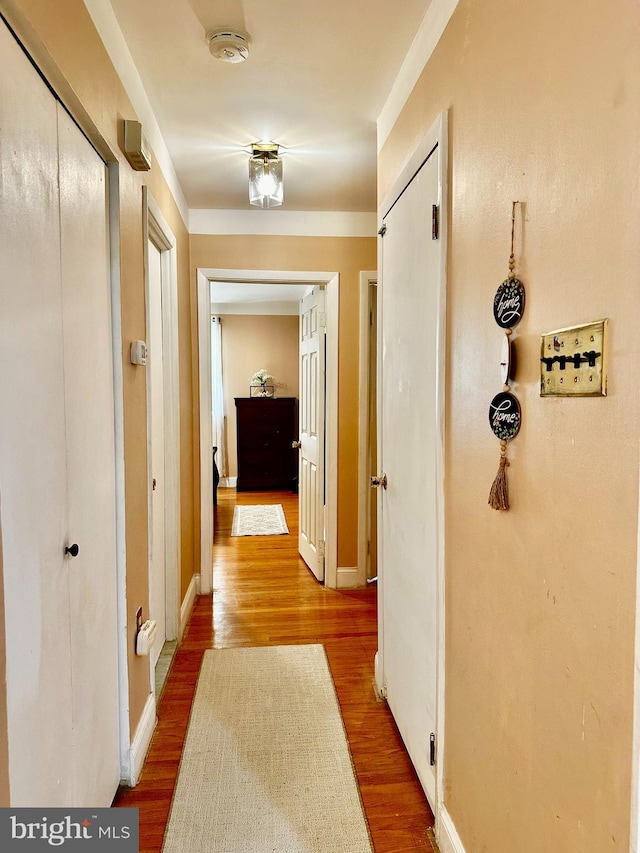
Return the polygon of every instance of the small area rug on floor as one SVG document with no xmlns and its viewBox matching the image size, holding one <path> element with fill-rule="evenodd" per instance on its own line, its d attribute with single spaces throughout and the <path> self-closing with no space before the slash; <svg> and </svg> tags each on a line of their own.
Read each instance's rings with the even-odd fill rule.
<svg viewBox="0 0 640 853">
<path fill-rule="evenodd" d="M 334 687 L 323 645 L 310 645 L 208 650 L 204 654 L 162 853 L 338 853 L 373 853 Z"/>
<path fill-rule="evenodd" d="M 272 505 L 235 505 L 231 536 L 277 535 L 289 533 L 286 522 L 283 508 L 281 504 Z"/>
</svg>

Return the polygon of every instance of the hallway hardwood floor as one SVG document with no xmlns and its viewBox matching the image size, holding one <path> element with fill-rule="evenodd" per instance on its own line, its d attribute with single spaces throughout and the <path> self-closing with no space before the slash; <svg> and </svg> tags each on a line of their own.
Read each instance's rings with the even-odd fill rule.
<svg viewBox="0 0 640 853">
<path fill-rule="evenodd" d="M 297 497 L 287 492 L 238 493 L 231 489 L 219 489 L 215 525 L 213 596 L 198 597 L 185 637 L 176 654 L 158 709 L 158 722 L 139 785 L 134 789 L 120 789 L 113 805 L 140 808 L 140 853 L 160 853 L 195 687 L 204 650 L 211 648 L 309 643 L 324 643 L 334 680 L 375 853 L 405 853 L 435 850 L 430 840 L 433 817 L 386 704 L 377 701 L 373 688 L 373 662 L 377 647 L 375 586 L 355 591 L 329 591 L 317 582 L 297 553 Z M 230 537 L 234 504 L 282 503 L 291 535 L 275 536 Z"/>
</svg>

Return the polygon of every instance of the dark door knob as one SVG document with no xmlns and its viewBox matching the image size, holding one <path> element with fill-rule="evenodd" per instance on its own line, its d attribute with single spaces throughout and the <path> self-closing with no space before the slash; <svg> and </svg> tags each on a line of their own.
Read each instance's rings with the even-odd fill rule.
<svg viewBox="0 0 640 853">
<path fill-rule="evenodd" d="M 76 557 L 79 552 L 79 545 L 74 543 L 70 546 L 65 547 L 65 555 L 69 555 L 72 557 Z"/>
</svg>

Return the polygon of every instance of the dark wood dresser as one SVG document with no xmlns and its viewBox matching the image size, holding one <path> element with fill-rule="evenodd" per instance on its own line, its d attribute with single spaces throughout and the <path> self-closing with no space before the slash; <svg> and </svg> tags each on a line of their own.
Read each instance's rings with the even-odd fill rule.
<svg viewBox="0 0 640 853">
<path fill-rule="evenodd" d="M 298 437 L 297 398 L 235 398 L 237 421 L 237 454 L 238 468 L 237 491 L 290 490 L 294 487 L 297 475 L 298 453 L 290 445 Z"/>
</svg>

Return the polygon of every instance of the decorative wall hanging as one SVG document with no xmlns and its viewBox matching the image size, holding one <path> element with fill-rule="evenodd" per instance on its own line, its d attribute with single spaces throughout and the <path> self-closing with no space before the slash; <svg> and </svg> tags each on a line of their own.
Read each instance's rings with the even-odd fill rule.
<svg viewBox="0 0 640 853">
<path fill-rule="evenodd" d="M 510 465 L 507 456 L 507 443 L 516 436 L 520 428 L 522 418 L 520 404 L 511 391 L 509 383 L 513 376 L 514 346 L 511 339 L 513 328 L 522 319 L 525 303 L 525 290 L 523 284 L 514 274 L 515 266 L 514 243 L 516 206 L 521 203 L 515 200 L 512 205 L 511 232 L 511 251 L 508 264 L 509 272 L 508 277 L 499 287 L 494 298 L 493 308 L 494 318 L 499 327 L 505 330 L 501 353 L 500 369 L 503 391 L 495 396 L 491 402 L 489 410 L 489 421 L 492 431 L 500 440 L 500 462 L 499 469 L 491 488 L 488 502 L 491 507 L 498 510 L 508 510 L 509 506 L 506 468 Z"/>
</svg>

